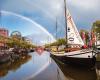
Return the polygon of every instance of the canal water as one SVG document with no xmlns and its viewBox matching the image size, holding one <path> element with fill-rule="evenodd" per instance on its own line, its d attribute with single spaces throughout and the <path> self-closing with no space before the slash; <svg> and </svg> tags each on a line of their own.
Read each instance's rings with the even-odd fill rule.
<svg viewBox="0 0 100 80">
<path fill-rule="evenodd" d="M 66 65 L 50 57 L 50 53 L 45 51 L 41 54 L 39 54 L 36 52 L 30 53 L 26 56 L 24 56 L 19 59 L 12 62 L 9 62 L 1 65 L 0 63 L 0 80 L 100 80 L 100 65 L 99 61 L 96 65 L 96 68 L 94 69 L 90 69 L 82 68 L 78 66 Z"/>
</svg>

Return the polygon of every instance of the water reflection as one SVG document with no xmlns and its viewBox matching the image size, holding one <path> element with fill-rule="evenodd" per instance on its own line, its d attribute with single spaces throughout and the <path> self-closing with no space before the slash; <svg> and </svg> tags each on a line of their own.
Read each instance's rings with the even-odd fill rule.
<svg viewBox="0 0 100 80">
<path fill-rule="evenodd" d="M 10 71 L 17 71 L 15 70 L 20 69 L 18 68 L 22 66 L 21 65 L 27 62 L 31 57 L 30 55 L 25 55 L 27 56 L 23 56 L 17 60 L 12 62 L 8 62 L 4 64 L 0 64 L 0 77 L 2 77 L 6 76 L 9 72 Z"/>
<path fill-rule="evenodd" d="M 97 76 L 97 80 L 100 80 L 100 62 L 99 60 L 96 64 L 96 70 Z"/>
<path fill-rule="evenodd" d="M 99 76 L 97 72 L 98 70 L 99 72 L 99 74 L 100 74 L 100 72 L 98 68 L 97 70 L 98 65 L 97 67 L 96 65 L 96 69 L 83 68 L 78 66 L 70 65 L 66 64 L 68 65 L 66 65 L 62 63 L 56 59 L 54 57 L 54 59 L 64 74 L 68 80 L 100 80 L 100 78 L 97 79 L 98 76 L 99 78 L 100 75 Z M 99 68 L 100 68 L 100 67 L 99 67 Z"/>
<path fill-rule="evenodd" d="M 11 62 L 1 65 L 0 68 L 0 76 L 1 78 L 0 79 L 7 80 L 17 80 L 15 79 L 20 80 L 29 79 L 35 77 L 37 75 L 45 68 L 49 65 L 50 59 L 49 55 L 44 52 L 42 55 L 40 55 L 35 52 L 33 53 L 32 53 L 19 59 L 14 61 L 15 62 Z"/>
<path fill-rule="evenodd" d="M 41 55 L 36 52 L 34 52 L 33 57 L 32 56 L 34 63 L 34 67 L 33 65 L 34 73 L 32 74 L 28 77 L 27 76 L 27 80 L 34 80 L 32 79 L 37 80 L 42 80 L 40 79 L 45 80 L 66 80 L 64 76 L 64 75 L 60 69 L 53 60 L 53 59 L 50 58 L 50 53 L 45 51 L 41 54 Z M 59 75 L 58 73 L 59 71 Z"/>
<path fill-rule="evenodd" d="M 24 56 L 19 59 L 12 62 L 8 62 L 8 63 L 0 65 L 0 80 L 100 80 L 100 63 L 97 63 L 96 65 L 96 69 L 88 69 L 75 66 L 66 65 L 61 63 L 61 62 L 56 60 L 56 59 L 53 58 L 53 60 L 50 56 L 50 53 L 45 51 L 41 54 L 41 55 L 36 52 L 30 53 L 28 55 Z"/>
<path fill-rule="evenodd" d="M 25 56 L 22 58 L 16 61 L 7 63 L 1 66 L 0 64 L 0 80 L 34 80 L 32 79 L 37 80 L 42 80 L 40 79 L 45 80 L 66 80 L 64 76 L 64 75 L 60 69 L 56 64 L 50 57 L 50 53 L 45 51 L 44 51 L 42 55 L 41 53 L 41 55 L 35 52 L 31 53 L 28 54 L 30 55 Z"/>
<path fill-rule="evenodd" d="M 39 74 L 33 78 L 29 80 L 34 80 L 32 79 L 37 80 L 67 80 L 63 73 L 54 61 L 55 60 L 51 59 L 51 64 L 44 70 Z"/>
<path fill-rule="evenodd" d="M 44 69 L 47 68 L 50 64 L 51 62 L 50 54 L 48 52 L 43 52 L 41 55 L 39 53 L 35 52 L 32 54 L 32 60 L 30 62 L 29 65 L 31 65 L 33 70 L 34 69 L 33 74 L 30 75 L 27 77 L 27 79 L 31 79 L 38 75 L 39 73 L 42 72 Z M 32 63 L 34 63 L 32 64 Z M 33 64 L 35 64 L 33 65 Z"/>
</svg>

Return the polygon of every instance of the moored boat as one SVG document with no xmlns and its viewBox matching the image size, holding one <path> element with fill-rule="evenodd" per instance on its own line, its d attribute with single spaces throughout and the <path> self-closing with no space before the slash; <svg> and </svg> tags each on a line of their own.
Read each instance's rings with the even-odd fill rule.
<svg viewBox="0 0 100 80">
<path fill-rule="evenodd" d="M 66 30 L 66 37 L 67 45 L 64 50 L 65 50 L 65 52 L 55 51 L 56 52 L 51 52 L 51 56 L 54 57 L 60 61 L 64 62 L 62 63 L 67 63 L 78 64 L 92 67 L 95 66 L 95 60 L 96 62 L 95 55 L 95 54 L 92 49 L 83 49 L 81 48 L 84 48 L 85 45 L 85 48 L 87 47 L 86 46 L 83 41 L 78 31 L 74 22 L 70 13 L 68 9 L 66 11 L 66 0 L 64 0 L 65 2 L 65 16 Z M 66 14 L 67 12 L 67 16 Z"/>
<path fill-rule="evenodd" d="M 93 67 L 95 64 L 95 60 L 96 60 L 95 56 L 95 52 L 94 54 L 92 50 L 79 50 L 77 51 L 70 52 L 64 53 L 65 52 L 60 53 L 62 52 L 55 53 L 51 53 L 51 56 L 66 64 L 66 63 L 75 64 L 81 65 L 84 66 Z"/>
<path fill-rule="evenodd" d="M 11 56 L 8 54 L 0 54 L 0 63 L 4 63 L 11 60 Z"/>
</svg>

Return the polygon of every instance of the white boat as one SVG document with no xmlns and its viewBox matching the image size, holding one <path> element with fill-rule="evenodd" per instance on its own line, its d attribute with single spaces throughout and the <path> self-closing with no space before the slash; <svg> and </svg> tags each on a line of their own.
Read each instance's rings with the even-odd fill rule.
<svg viewBox="0 0 100 80">
<path fill-rule="evenodd" d="M 58 59 L 63 62 L 66 63 L 72 63 L 84 65 L 94 66 L 95 64 L 96 59 L 95 58 L 95 54 L 92 49 L 78 49 L 80 50 L 76 50 L 68 52 L 51 52 L 51 56 L 56 58 L 57 59 Z M 66 22 L 67 20 L 66 24 L 67 24 L 66 28 L 67 26 L 67 42 L 69 46 L 70 44 L 70 48 L 75 48 L 75 47 L 79 48 L 80 47 L 81 48 L 84 44 L 83 40 L 82 40 L 80 35 L 73 20 L 71 15 L 68 9 L 67 8 L 67 12 L 64 13 L 67 13 L 66 18 L 67 16 Z"/>
</svg>

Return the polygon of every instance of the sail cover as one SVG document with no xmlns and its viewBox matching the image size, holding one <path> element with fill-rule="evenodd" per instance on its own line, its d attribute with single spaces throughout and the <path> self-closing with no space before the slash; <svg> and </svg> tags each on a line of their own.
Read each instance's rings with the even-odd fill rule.
<svg viewBox="0 0 100 80">
<path fill-rule="evenodd" d="M 74 22 L 68 9 L 67 10 L 67 34 L 68 38 L 67 36 L 68 42 L 68 44 L 78 44 L 76 45 L 80 44 L 78 45 L 84 45 L 84 43 L 78 31 Z"/>
</svg>

